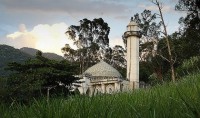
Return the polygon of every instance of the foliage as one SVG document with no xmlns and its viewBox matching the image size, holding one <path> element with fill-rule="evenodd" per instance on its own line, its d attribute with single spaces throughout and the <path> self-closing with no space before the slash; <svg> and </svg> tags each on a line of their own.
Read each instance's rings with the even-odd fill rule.
<svg viewBox="0 0 200 118">
<path fill-rule="evenodd" d="M 126 51 L 125 50 L 122 46 L 118 45 L 114 46 L 113 48 L 109 48 L 106 52 L 108 53 L 106 53 L 104 61 L 105 61 L 111 65 L 116 69 L 122 74 L 123 78 L 126 78 L 126 62 L 125 55 Z"/>
<path fill-rule="evenodd" d="M 149 81 L 148 79 L 149 82 L 147 83 L 151 85 L 149 86 L 153 86 L 160 85 L 164 82 L 162 80 L 158 79 L 158 78 L 157 74 L 154 73 L 149 76 Z"/>
<path fill-rule="evenodd" d="M 0 77 L 0 100 L 4 99 L 7 93 L 7 91 L 6 86 L 7 82 L 6 78 Z"/>
<path fill-rule="evenodd" d="M 5 77 L 10 76 L 8 75 L 12 72 L 8 71 L 5 71 L 4 69 L 7 65 L 8 63 L 12 62 L 16 62 L 21 63 L 30 58 L 34 58 L 33 57 L 29 55 L 24 53 L 19 50 L 7 45 L 0 45 L 0 77 Z"/>
<path fill-rule="evenodd" d="M 32 59 L 28 60 L 23 64 L 13 62 L 8 65 L 8 69 L 15 72 L 15 73 L 10 76 L 7 81 L 7 88 L 9 92 L 9 93 L 8 97 L 14 99 L 21 101 L 25 100 L 25 101 L 33 97 L 37 97 L 42 95 L 46 95 L 46 90 L 50 90 L 51 88 L 55 88 L 50 92 L 53 94 L 59 95 L 63 92 L 66 96 L 68 94 L 72 83 L 76 80 L 79 79 L 73 75 L 77 74 L 77 66 L 75 65 L 69 64 L 68 62 L 64 61 L 65 60 L 61 61 L 50 60 L 42 56 L 41 57 L 41 52 L 36 53 L 36 59 Z"/>
<path fill-rule="evenodd" d="M 185 59 L 182 64 L 183 65 L 180 65 L 177 69 L 177 73 L 179 77 L 180 77 L 196 73 L 199 73 L 200 71 L 200 56 L 193 56 L 195 57 L 191 57 L 190 59 Z"/>
<path fill-rule="evenodd" d="M 191 75 L 182 79 L 182 80 L 176 83 L 166 83 L 161 86 L 159 85 L 153 87 L 149 89 L 139 90 L 133 92 L 129 92 L 119 93 L 111 95 L 100 95 L 91 97 L 85 96 L 77 96 L 66 99 L 67 98 L 52 98 L 47 104 L 46 100 L 35 100 L 32 104 L 28 106 L 15 103 L 11 105 L 7 105 L 3 103 L 0 104 L 0 113 L 1 117 L 8 118 L 13 117 L 13 116 L 22 118 L 33 117 L 46 117 L 50 118 L 54 117 L 58 118 L 69 117 L 91 117 L 122 118 L 126 117 L 127 118 L 137 117 L 144 118 L 165 118 L 163 117 L 172 118 L 177 118 L 200 117 L 200 98 L 199 94 L 200 90 L 200 74 L 195 75 Z"/>
<path fill-rule="evenodd" d="M 180 23 L 183 23 L 185 31 L 186 30 L 187 30 L 186 32 L 192 29 L 195 30 L 200 30 L 200 21 L 199 23 L 200 19 L 199 13 L 200 9 L 200 0 L 192 0 L 188 1 L 184 0 L 179 0 L 176 6 L 175 5 L 176 10 L 183 11 L 187 12 L 187 16 L 184 18 L 180 18 Z"/>
<path fill-rule="evenodd" d="M 142 61 L 142 62 L 139 63 L 139 80 L 144 82 L 147 83 L 149 82 L 149 78 L 152 73 L 153 73 L 153 69 L 151 63 Z"/>
<path fill-rule="evenodd" d="M 160 33 L 161 28 L 160 30 L 161 23 L 157 23 L 156 18 L 157 20 L 156 14 L 151 12 L 150 10 L 145 10 L 140 14 L 138 14 L 138 13 L 134 15 L 134 21 L 139 24 L 138 25 L 142 34 L 142 37 L 140 39 L 140 57 L 142 61 L 147 61 L 153 57 L 154 56 L 155 56 L 157 50 L 156 49 L 156 45 L 157 45 Z"/>
<path fill-rule="evenodd" d="M 64 54 L 65 59 L 69 61 L 69 62 L 73 62 L 77 59 L 76 55 L 77 57 L 77 51 L 71 48 L 69 44 L 65 44 L 65 45 L 61 50 Z"/>
<path fill-rule="evenodd" d="M 179 20 L 180 26 L 181 24 L 180 31 L 181 37 L 179 39 L 182 45 L 184 52 L 187 52 L 186 59 L 189 59 L 191 57 L 196 56 L 200 54 L 200 34 L 200 12 L 199 14 L 200 8 L 200 0 L 188 0 L 190 1 L 183 0 L 179 0 L 175 8 L 177 9 L 175 10 L 183 11 L 187 13 L 187 15 L 184 19 L 182 16 Z"/>
<path fill-rule="evenodd" d="M 75 62 L 79 63 L 80 67 L 80 74 L 81 74 L 89 67 L 90 67 L 95 64 L 101 60 L 105 61 L 121 72 L 124 77 L 125 77 L 126 70 L 125 49 L 121 46 L 116 46 L 112 48 L 109 47 L 109 40 L 108 36 L 110 31 L 110 28 L 106 22 L 101 18 L 97 19 L 94 19 L 91 21 L 87 19 L 80 20 L 80 25 L 78 26 L 71 25 L 66 32 L 70 39 L 74 41 L 74 44 L 79 48 L 76 50 L 72 49 L 69 45 L 70 44 L 67 44 L 62 48 L 65 58 L 71 62 Z"/>
<path fill-rule="evenodd" d="M 72 56 L 75 57 L 75 61 L 78 61 L 80 65 L 80 73 L 82 73 L 84 71 L 94 63 L 98 62 L 100 59 L 104 59 L 106 52 L 106 51 L 109 47 L 109 40 L 108 36 L 110 31 L 110 27 L 108 25 L 102 18 L 97 18 L 99 19 L 93 19 L 92 21 L 87 19 L 84 19 L 80 20 L 80 25 L 76 26 L 75 25 L 71 25 L 66 32 L 67 36 L 68 34 L 69 39 L 73 40 L 75 45 L 77 46 L 78 50 L 71 51 L 73 50 L 68 47 L 70 46 L 65 46 L 62 50 L 67 58 Z"/>
<path fill-rule="evenodd" d="M 67 58 L 65 59 L 72 63 L 78 63 L 79 65 L 79 74 L 83 74 L 81 73 L 86 70 L 89 67 L 93 65 L 99 61 L 98 53 L 99 47 L 96 43 L 91 43 L 93 44 L 89 47 L 75 50 L 71 48 L 68 44 L 64 45 L 66 46 L 62 48 L 62 52 L 64 53 L 64 57 Z"/>
<path fill-rule="evenodd" d="M 100 19 L 94 19 L 91 21 L 87 19 L 80 20 L 80 25 L 78 26 L 71 25 L 66 32 L 70 39 L 74 41 L 74 42 L 77 46 L 79 48 L 89 47 L 93 41 L 93 43 L 98 43 L 96 44 L 101 45 L 101 49 L 102 48 L 109 45 L 109 40 L 108 36 L 110 31 L 110 28 L 107 23 L 106 24 L 102 18 L 98 18 Z"/>
<path fill-rule="evenodd" d="M 126 67 L 125 52 L 126 52 L 124 48 L 121 46 L 117 45 L 113 47 L 111 55 L 111 59 L 110 62 L 112 66 L 113 64 L 113 67 L 118 66 L 125 68 Z"/>
<path fill-rule="evenodd" d="M 155 13 L 152 14 L 150 10 L 145 10 L 139 15 L 137 12 L 134 16 L 134 20 L 137 24 L 138 23 L 140 30 L 141 28 L 142 35 L 146 38 L 148 39 L 145 39 L 150 41 L 155 38 L 158 39 L 158 37 L 160 33 L 160 28 L 161 24 L 156 22 L 156 18 L 157 18 Z"/>
</svg>

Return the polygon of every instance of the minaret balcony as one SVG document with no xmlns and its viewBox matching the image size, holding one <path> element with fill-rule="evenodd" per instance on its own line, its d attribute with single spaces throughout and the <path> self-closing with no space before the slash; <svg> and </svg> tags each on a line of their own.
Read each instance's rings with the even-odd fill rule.
<svg viewBox="0 0 200 118">
<path fill-rule="evenodd" d="M 131 36 L 135 36 L 139 38 L 141 38 L 142 35 L 140 31 L 126 31 L 124 34 L 124 38 L 127 38 Z"/>
</svg>

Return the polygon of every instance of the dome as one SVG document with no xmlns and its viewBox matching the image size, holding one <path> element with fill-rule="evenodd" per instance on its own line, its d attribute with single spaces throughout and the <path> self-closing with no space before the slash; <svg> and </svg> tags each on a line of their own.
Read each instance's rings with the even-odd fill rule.
<svg viewBox="0 0 200 118">
<path fill-rule="evenodd" d="M 114 68 L 110 65 L 103 61 L 100 61 L 100 62 L 91 67 L 86 70 L 83 74 L 88 74 L 92 76 L 105 77 L 116 77 L 120 78 L 122 77 L 120 73 Z"/>
</svg>

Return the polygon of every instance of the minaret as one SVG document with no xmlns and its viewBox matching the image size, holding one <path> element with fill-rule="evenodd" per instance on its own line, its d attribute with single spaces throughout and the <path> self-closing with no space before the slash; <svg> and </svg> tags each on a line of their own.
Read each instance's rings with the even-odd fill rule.
<svg viewBox="0 0 200 118">
<path fill-rule="evenodd" d="M 132 17 L 130 22 L 127 27 L 127 31 L 124 34 L 124 38 L 126 38 L 127 42 L 127 79 L 129 80 L 130 84 L 130 89 L 135 89 L 139 88 L 139 38 L 141 38 L 141 33 L 139 32 L 139 28 L 137 23 L 133 21 L 133 17 Z"/>
</svg>

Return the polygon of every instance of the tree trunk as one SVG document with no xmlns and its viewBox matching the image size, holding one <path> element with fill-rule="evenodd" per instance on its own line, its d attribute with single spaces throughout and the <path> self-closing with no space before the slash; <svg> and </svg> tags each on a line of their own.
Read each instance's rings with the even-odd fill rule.
<svg viewBox="0 0 200 118">
<path fill-rule="evenodd" d="M 47 103 L 49 100 L 49 94 L 50 88 L 47 87 Z"/>
<path fill-rule="evenodd" d="M 175 81 L 175 77 L 174 64 L 171 52 L 171 48 L 169 42 L 167 31 L 166 26 L 164 22 L 164 21 L 161 9 L 160 3 L 156 0 L 156 3 L 154 3 L 158 6 L 161 19 L 163 27 L 164 27 L 164 33 L 167 44 L 169 57 L 169 60 L 171 72 L 171 78 L 174 83 Z"/>
</svg>

